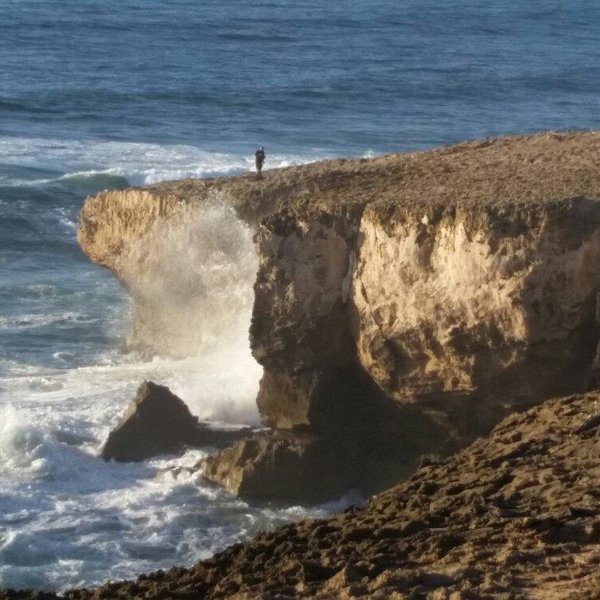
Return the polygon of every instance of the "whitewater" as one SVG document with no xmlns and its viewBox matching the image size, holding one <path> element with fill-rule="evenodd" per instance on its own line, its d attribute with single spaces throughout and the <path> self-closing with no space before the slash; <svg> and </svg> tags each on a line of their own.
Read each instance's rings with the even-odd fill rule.
<svg viewBox="0 0 600 600">
<path fill-rule="evenodd" d="M 74 586 L 90 586 L 111 578 L 131 578 L 140 573 L 177 564 L 188 565 L 254 532 L 300 516 L 325 513 L 346 503 L 313 508 L 291 507 L 284 509 L 253 507 L 204 481 L 192 467 L 211 449 L 195 449 L 177 457 L 162 457 L 140 464 L 107 463 L 97 457 L 102 444 L 123 413 L 141 381 L 150 380 L 166 385 L 183 398 L 193 413 L 222 427 L 259 424 L 255 398 L 262 370 L 250 354 L 248 336 L 257 259 L 250 230 L 227 208 L 216 204 L 204 212 L 193 230 L 199 245 L 190 256 L 177 252 L 181 268 L 193 268 L 205 285 L 206 336 L 194 355 L 178 360 L 155 356 L 150 359 L 120 352 L 131 324 L 129 298 L 109 274 L 88 263 L 76 248 L 77 213 L 85 190 L 201 175 L 239 173 L 249 169 L 248 157 L 209 153 L 187 146 L 123 143 L 86 144 L 52 140 L 4 139 L 0 140 L 0 198 L 23 195 L 17 202 L 0 201 L 0 215 L 23 240 L 31 236 L 29 251 L 2 254 L 3 279 L 0 288 L 0 335 L 4 342 L 0 378 L 0 587 L 33 587 L 62 590 Z M 313 159 L 309 156 L 272 156 L 270 165 L 285 165 Z M 48 261 L 33 261 L 38 243 L 43 243 Z M 50 194 L 57 203 L 52 208 L 45 202 Z"/>
<path fill-rule="evenodd" d="M 249 354 L 248 333 L 256 259 L 251 232 L 216 202 L 193 226 L 211 250 L 182 253 L 181 260 L 207 283 L 199 304 L 211 318 L 198 334 L 198 350 L 181 360 L 122 353 L 133 321 L 128 296 L 111 274 L 90 263 L 75 243 L 78 214 L 86 195 L 172 179 L 236 175 L 252 169 L 255 148 L 265 145 L 268 169 L 331 157 L 360 156 L 426 148 L 468 139 L 532 131 L 599 128 L 600 73 L 597 58 L 597 26 L 600 8 L 583 1 L 539 3 L 387 0 L 323 2 L 281 0 L 218 2 L 143 0 L 2 0 L 0 10 L 0 443 L 0 588 L 29 586 L 60 590 L 194 562 L 260 529 L 307 514 L 318 515 L 359 499 L 345 498 L 327 507 L 253 507 L 202 481 L 190 469 L 209 449 L 133 464 L 105 463 L 97 457 L 100 447 L 145 378 L 168 386 L 185 400 L 195 414 L 229 427 L 258 423 L 255 399 L 261 368 Z"/>
</svg>

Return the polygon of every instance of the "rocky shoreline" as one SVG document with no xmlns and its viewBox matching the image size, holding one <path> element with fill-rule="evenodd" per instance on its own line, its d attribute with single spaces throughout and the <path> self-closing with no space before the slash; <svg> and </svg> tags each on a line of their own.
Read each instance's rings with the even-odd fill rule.
<svg viewBox="0 0 600 600">
<path fill-rule="evenodd" d="M 145 188 L 103 193 L 87 200 L 81 214 L 78 242 L 91 260 L 111 270 L 129 291 L 134 303 L 134 325 L 128 346 L 152 354 L 186 355 L 194 347 L 205 316 L 197 310 L 196 298 L 203 282 L 177 258 L 183 249 L 199 244 L 194 222 L 212 206 L 231 212 L 232 223 L 252 228 L 258 260 L 250 338 L 252 353 L 264 370 L 256 403 L 267 431 L 253 432 L 205 461 L 203 475 L 242 496 L 263 502 L 318 502 L 352 487 L 374 496 L 366 506 L 326 520 L 297 523 L 237 545 L 187 570 L 178 568 L 99 588 L 66 592 L 68 598 L 453 598 L 599 598 L 600 508 L 594 482 L 598 469 L 598 393 L 582 394 L 598 385 L 600 260 L 600 132 L 554 133 L 470 142 L 426 152 L 324 162 L 232 178 L 164 183 Z M 0 598 L 33 598 L 30 592 L 5 592 Z"/>
<path fill-rule="evenodd" d="M 596 485 L 600 472 L 600 396 L 598 392 L 550 400 L 524 413 L 511 415 L 486 436 L 448 460 L 424 464 L 410 479 L 371 499 L 363 509 L 352 509 L 331 518 L 298 522 L 257 536 L 246 544 L 237 544 L 189 569 L 177 568 L 140 576 L 136 581 L 108 583 L 96 590 L 69 590 L 63 596 L 70 600 L 122 598 L 284 599 L 288 598 L 473 599 L 594 599 L 600 596 L 600 494 Z M 55 599 L 53 594 L 7 591 L 0 593 L 1 600 Z"/>
</svg>

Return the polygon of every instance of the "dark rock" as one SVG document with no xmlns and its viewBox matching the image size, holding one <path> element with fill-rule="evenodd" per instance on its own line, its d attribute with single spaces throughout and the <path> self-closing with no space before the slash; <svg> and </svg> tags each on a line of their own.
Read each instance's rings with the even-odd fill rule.
<svg viewBox="0 0 600 600">
<path fill-rule="evenodd" d="M 221 431 L 212 429 L 192 415 L 185 403 L 165 386 L 158 385 L 150 381 L 145 381 L 138 389 L 135 399 L 129 406 L 119 425 L 110 433 L 100 455 L 106 460 L 129 461 L 139 461 L 163 454 L 176 454 L 184 451 L 187 446 L 196 447 L 211 446 L 222 447 L 249 433 L 249 428 L 233 431 Z"/>
<path fill-rule="evenodd" d="M 321 438 L 307 434 L 298 434 L 280 431 L 260 433 L 243 440 L 204 461 L 203 473 L 206 478 L 225 487 L 231 492 L 244 498 L 259 501 L 268 501 L 302 503 L 315 503 L 341 496 L 347 489 L 349 482 L 347 466 L 340 464 L 339 458 Z"/>
<path fill-rule="evenodd" d="M 575 428 L 573 432 L 574 434 L 583 436 L 597 429 L 600 424 L 600 414 L 595 414 L 587 419 L 583 424 L 576 428 Z"/>
<path fill-rule="evenodd" d="M 207 461 L 205 471 L 207 478 L 226 487 L 231 492 L 247 498 L 289 503 L 332 500 L 353 487 L 367 495 L 378 492 L 408 475 L 417 468 L 423 456 L 434 448 L 446 451 L 451 441 L 437 422 L 410 407 L 401 407 L 382 394 L 358 365 L 333 370 L 316 378 L 307 377 L 297 389 L 285 386 L 286 374 L 273 378 L 265 370 L 258 398 L 259 409 L 264 418 L 266 410 L 273 417 L 277 404 L 284 408 L 273 420 L 263 419 L 275 432 L 253 437 Z M 272 390 L 284 391 L 282 397 Z M 319 473 L 323 474 L 320 482 L 315 475 Z M 291 482 L 297 476 L 297 483 Z"/>
<path fill-rule="evenodd" d="M 368 411 L 362 411 L 361 422 L 350 424 L 343 412 L 338 415 L 339 432 L 316 433 L 308 429 L 280 430 L 260 432 L 203 461 L 203 471 L 206 478 L 225 487 L 232 493 L 249 500 L 268 501 L 283 503 L 317 503 L 335 499 L 352 489 L 369 495 L 405 477 L 417 467 L 414 438 L 417 433 L 425 434 L 415 426 L 403 436 L 397 435 L 396 424 L 390 431 L 381 422 L 377 428 L 369 418 Z"/>
</svg>

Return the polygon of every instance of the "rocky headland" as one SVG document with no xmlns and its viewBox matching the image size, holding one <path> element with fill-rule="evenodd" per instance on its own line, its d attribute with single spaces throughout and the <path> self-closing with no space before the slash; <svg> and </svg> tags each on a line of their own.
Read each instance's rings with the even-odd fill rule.
<svg viewBox="0 0 600 600">
<path fill-rule="evenodd" d="M 129 291 L 135 303 L 134 325 L 128 346 L 150 353 L 186 354 L 193 350 L 207 319 L 195 302 L 204 284 L 181 256 L 183 248 L 203 249 L 195 224 L 203 213 L 216 205 L 230 211 L 232 228 L 238 219 L 252 227 L 258 260 L 250 343 L 253 355 L 264 369 L 257 400 L 263 423 L 272 429 L 208 460 L 205 475 L 248 497 L 279 499 L 277 490 L 289 490 L 289 467 L 296 475 L 297 500 L 314 501 L 314 472 L 320 472 L 322 497 L 334 496 L 340 488 L 357 487 L 368 493 L 378 491 L 413 473 L 424 456 L 446 456 L 486 433 L 509 412 L 525 409 L 548 398 L 589 389 L 596 381 L 600 239 L 600 133 L 584 132 L 481 140 L 429 151 L 361 159 L 335 160 L 269 171 L 259 180 L 251 174 L 231 178 L 163 183 L 139 189 L 103 193 L 85 201 L 78 236 L 82 248 L 92 260 L 112 270 Z"/>
<path fill-rule="evenodd" d="M 600 469 L 600 394 L 588 391 L 598 384 L 600 216 L 600 132 L 546 134 L 469 142 L 429 151 L 367 159 L 336 160 L 231 178 L 165 183 L 140 189 L 102 193 L 85 201 L 77 239 L 89 258 L 113 271 L 133 297 L 135 314 L 129 349 L 180 356 L 194 351 L 207 316 L 199 313 L 196 298 L 204 283 L 181 255 L 190 246 L 200 257 L 207 238 L 195 227 L 202 214 L 218 206 L 252 229 L 259 262 L 249 345 L 264 370 L 256 403 L 268 432 L 254 433 L 211 458 L 203 465 L 204 475 L 251 499 L 317 501 L 353 486 L 369 493 L 397 484 L 360 507 L 327 519 L 302 521 L 255 537 L 194 566 L 140 576 L 136 582 L 110 582 L 96 590 L 67 590 L 66 598 L 422 598 L 433 599 L 524 598 L 600 598 L 600 497 L 596 488 Z M 55 598 L 54 594 L 7 591 L 0 598 Z"/>
</svg>

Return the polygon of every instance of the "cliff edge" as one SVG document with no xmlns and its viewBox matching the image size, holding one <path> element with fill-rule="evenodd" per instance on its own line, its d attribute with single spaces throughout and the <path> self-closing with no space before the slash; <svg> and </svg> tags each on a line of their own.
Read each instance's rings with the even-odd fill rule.
<svg viewBox="0 0 600 600">
<path fill-rule="evenodd" d="M 189 353 L 204 322 L 193 306 L 201 282 L 178 256 L 201 239 L 193 226 L 196 216 L 216 205 L 253 231 L 258 260 L 250 341 L 253 354 L 264 370 L 257 401 L 264 424 L 278 430 L 302 431 L 330 441 L 330 449 L 350 465 L 346 484 L 374 491 L 413 471 L 424 454 L 448 454 L 486 432 L 513 408 L 525 408 L 552 396 L 584 390 L 594 382 L 599 331 L 597 317 L 600 246 L 600 132 L 553 133 L 469 142 L 425 152 L 383 156 L 375 159 L 344 159 L 269 171 L 259 181 L 250 174 L 235 178 L 166 183 L 141 189 L 104 193 L 87 200 L 81 214 L 78 242 L 92 260 L 111 269 L 129 290 L 135 302 L 135 322 L 131 345 L 155 352 Z"/>
</svg>

